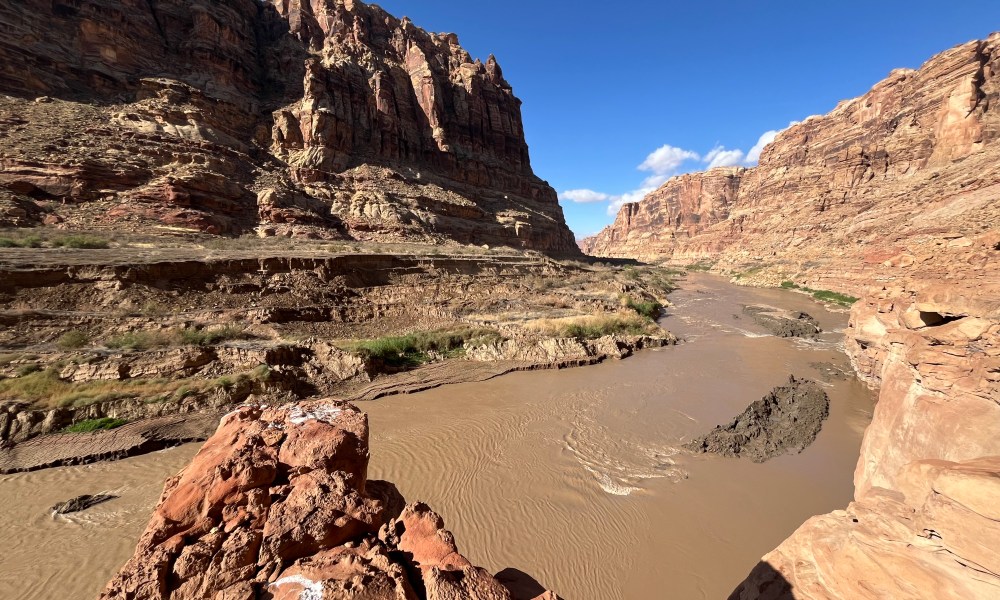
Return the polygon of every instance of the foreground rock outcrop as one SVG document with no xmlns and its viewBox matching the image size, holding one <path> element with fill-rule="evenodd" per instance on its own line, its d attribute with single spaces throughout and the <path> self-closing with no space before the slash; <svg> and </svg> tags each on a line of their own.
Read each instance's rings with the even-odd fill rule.
<svg viewBox="0 0 1000 600">
<path fill-rule="evenodd" d="M 283 409 L 245 406 L 223 418 L 218 430 L 184 471 L 167 482 L 163 495 L 133 557 L 111 581 L 100 598 L 157 600 L 347 598 L 411 600 L 415 598 L 501 600 L 517 598 L 487 571 L 474 566 L 461 554 L 441 518 L 423 503 L 406 504 L 392 483 L 367 480 L 368 450 L 368 417 L 349 404 L 322 401 Z M 555 599 L 548 591 L 536 598 Z"/>
<path fill-rule="evenodd" d="M 812 381 L 799 379 L 792 376 L 787 385 L 777 387 L 765 397 L 752 403 L 746 410 L 724 426 L 718 426 L 712 431 L 685 444 L 685 448 L 697 453 L 710 453 L 731 457 L 748 458 L 754 462 L 764 462 L 779 455 L 801 452 L 815 440 L 829 414 L 829 398 L 819 385 Z"/>
<path fill-rule="evenodd" d="M 776 550 L 768 554 L 731 596 L 729 600 L 776 599 L 893 598 L 932 599 L 992 599 L 1000 597 L 1000 561 L 997 546 L 1000 535 L 1000 513 L 996 500 L 1000 492 L 1000 456 L 958 463 L 934 460 L 916 461 L 899 474 L 900 492 L 875 487 L 862 494 L 846 509 L 810 519 Z"/>
<path fill-rule="evenodd" d="M 358 0 L 164 0 L 141 4 L 122 0 L 47 1 L 27 0 L 0 4 L 0 121 L 6 134 L 0 140 L 0 226 L 167 227 L 209 232 L 386 240 L 427 240 L 510 246 L 562 253 L 578 252 L 552 188 L 532 173 L 519 104 L 495 57 L 477 61 L 462 48 L 455 34 L 434 34 Z"/>
</svg>

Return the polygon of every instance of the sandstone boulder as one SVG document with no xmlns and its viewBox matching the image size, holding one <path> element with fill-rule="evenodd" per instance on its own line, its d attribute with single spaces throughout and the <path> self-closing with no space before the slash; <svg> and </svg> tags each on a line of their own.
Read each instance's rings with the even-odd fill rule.
<svg viewBox="0 0 1000 600">
<path fill-rule="evenodd" d="M 218 429 L 184 471 L 170 480 L 134 555 L 108 585 L 100 598 L 157 600 L 341 598 L 411 600 L 415 598 L 507 600 L 513 596 L 494 576 L 463 558 L 440 516 L 421 503 L 407 505 L 392 484 L 367 480 L 368 426 L 366 415 L 347 403 L 323 401 L 281 408 L 244 406 L 224 417 Z"/>
</svg>

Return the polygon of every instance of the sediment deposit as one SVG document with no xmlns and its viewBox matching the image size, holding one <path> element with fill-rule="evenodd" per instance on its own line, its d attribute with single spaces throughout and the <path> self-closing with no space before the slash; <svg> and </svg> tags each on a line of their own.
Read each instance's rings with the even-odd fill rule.
<svg viewBox="0 0 1000 600">
<path fill-rule="evenodd" d="M 801 452 L 815 441 L 824 421 L 829 415 L 829 398 L 819 385 L 812 381 L 799 379 L 792 376 L 787 385 L 777 387 L 762 399 L 754 402 L 728 424 L 718 426 L 712 431 L 689 442 L 685 447 L 695 452 L 716 454 L 729 457 L 748 458 L 755 462 L 762 462 L 784 454 Z"/>
<path fill-rule="evenodd" d="M 822 331 L 816 320 L 807 313 L 783 310 L 778 308 L 767 306 L 747 306 L 742 309 L 744 314 L 749 316 L 759 325 L 763 327 L 778 337 L 798 337 L 809 338 L 814 337 Z"/>
</svg>

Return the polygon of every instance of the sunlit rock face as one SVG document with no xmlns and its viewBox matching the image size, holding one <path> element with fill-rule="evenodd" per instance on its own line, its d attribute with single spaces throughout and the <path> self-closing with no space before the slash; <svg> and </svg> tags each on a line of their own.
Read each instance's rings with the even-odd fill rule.
<svg viewBox="0 0 1000 600">
<path fill-rule="evenodd" d="M 100 598 L 157 600 L 351 598 L 371 600 L 455 599 L 504 600 L 530 598 L 512 593 L 494 577 L 462 556 L 441 517 L 423 503 L 406 504 L 392 483 L 368 480 L 368 417 L 350 404 L 328 400 L 281 408 L 245 406 L 224 417 L 217 431 L 182 472 L 169 481 L 133 556 L 107 586 Z M 556 600 L 556 595 L 546 591 L 537 600 Z"/>
<path fill-rule="evenodd" d="M 763 560 L 731 597 L 745 600 L 760 598 L 1000 598 L 1000 579 L 995 557 L 1000 555 L 1000 516 L 985 499 L 1000 494 L 1000 292 L 1000 182 L 998 133 L 1000 129 L 1000 34 L 969 43 L 937 55 L 918 70 L 897 70 L 863 97 L 843 102 L 828 115 L 810 118 L 786 130 L 763 152 L 759 166 L 739 173 L 735 192 L 711 194 L 715 205 L 725 204 L 728 216 L 695 232 L 686 223 L 701 220 L 704 191 L 723 171 L 677 177 L 638 204 L 624 207 L 615 224 L 582 246 L 595 254 L 699 264 L 753 285 L 777 285 L 783 281 L 860 296 L 845 334 L 847 351 L 860 377 L 880 392 L 871 425 L 866 432 L 855 476 L 855 501 L 846 509 L 811 519 Z M 685 193 L 687 201 L 663 205 L 662 197 Z"/>
<path fill-rule="evenodd" d="M 28 0 L 0 6 L 5 32 L 0 47 L 0 101 L 0 118 L 14 133 L 0 141 L 0 222 L 24 226 L 44 221 L 93 226 L 127 222 L 228 234 L 256 230 L 261 234 L 498 244 L 553 252 L 577 252 L 553 189 L 532 173 L 518 101 L 495 58 L 475 61 L 459 44 L 455 34 L 431 34 L 374 6 L 346 1 L 165 0 L 153 3 L 130 0 L 86 0 L 79 2 Z"/>
<path fill-rule="evenodd" d="M 983 40 L 967 43 L 933 57 L 918 70 L 897 70 L 862 97 L 842 102 L 828 115 L 810 117 L 779 134 L 761 155 L 759 166 L 748 170 L 719 169 L 676 177 L 638 203 L 624 206 L 614 224 L 581 245 L 590 254 L 692 263 L 703 261 L 721 270 L 743 271 L 757 267 L 775 283 L 783 278 L 810 283 L 809 287 L 859 293 L 872 283 L 921 275 L 926 261 L 943 253 L 960 261 L 959 254 L 974 246 L 985 250 L 975 259 L 981 262 L 992 255 L 984 237 L 1000 223 L 1000 173 L 995 166 L 1000 157 L 1000 33 Z"/>
</svg>

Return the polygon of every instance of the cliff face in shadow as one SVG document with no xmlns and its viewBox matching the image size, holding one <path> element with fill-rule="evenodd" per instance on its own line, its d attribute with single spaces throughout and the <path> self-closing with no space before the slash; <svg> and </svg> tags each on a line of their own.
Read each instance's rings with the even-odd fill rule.
<svg viewBox="0 0 1000 600">
<path fill-rule="evenodd" d="M 0 95 L 0 120 L 11 133 L 0 140 L 0 225 L 65 224 L 76 226 L 168 226 L 212 232 L 388 240 L 448 240 L 570 253 L 577 251 L 552 188 L 532 174 L 518 100 L 495 58 L 474 61 L 452 34 L 431 34 L 374 6 L 349 0 L 298 1 L 104 0 L 63 1 L 17 0 L 0 5 Z"/>
</svg>

